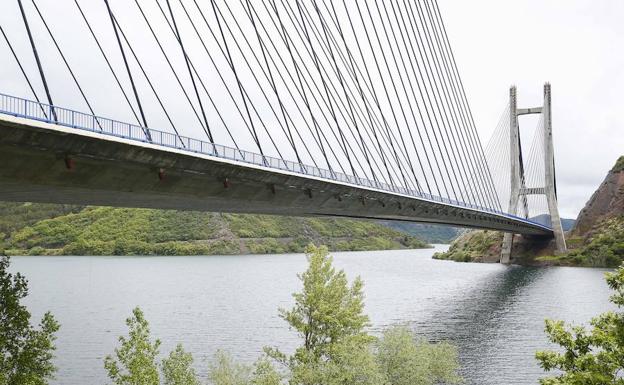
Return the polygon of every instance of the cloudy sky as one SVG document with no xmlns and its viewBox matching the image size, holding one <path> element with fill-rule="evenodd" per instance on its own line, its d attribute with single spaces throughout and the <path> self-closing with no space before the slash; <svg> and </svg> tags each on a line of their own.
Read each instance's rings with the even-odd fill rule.
<svg viewBox="0 0 624 385">
<path fill-rule="evenodd" d="M 541 105 L 543 82 L 551 82 L 553 92 L 553 123 L 561 214 L 565 217 L 575 217 L 619 155 L 624 153 L 624 118 L 617 113 L 621 98 L 618 91 L 624 88 L 624 55 L 620 53 L 624 30 L 620 19 L 624 12 L 624 2 L 617 0 L 604 1 L 482 0 L 438 0 L 482 142 L 487 142 L 507 102 L 509 85 L 518 86 L 520 108 Z M 203 24 L 202 15 L 190 0 L 171 1 L 190 58 L 204 78 L 206 94 L 213 95 L 215 108 L 207 107 L 208 120 L 231 128 L 242 149 L 256 150 L 245 117 L 235 109 L 236 89 L 230 97 L 214 69 L 221 68 L 226 83 L 236 84 L 220 47 L 218 24 L 207 2 L 201 2 L 208 24 Z M 131 122 L 133 118 L 78 13 L 74 0 L 36 0 L 99 115 Z M 110 0 L 114 11 L 182 134 L 196 137 L 203 134 L 196 119 L 161 54 L 134 1 Z M 30 0 L 24 1 L 57 105 L 86 111 L 86 107 L 54 48 Z M 347 12 L 356 18 L 352 33 L 346 32 L 347 44 L 354 48 L 357 40 L 364 46 L 363 61 L 371 68 L 374 88 L 381 86 L 380 77 L 372 69 L 373 54 L 386 43 L 365 47 L 365 23 L 379 25 L 384 9 L 374 8 L 374 4 L 401 4 L 368 1 L 373 15 L 358 22 L 356 3 L 336 1 L 337 17 L 347 26 Z M 263 67 L 251 59 L 249 68 L 239 64 L 239 74 L 252 99 L 258 102 L 259 115 L 251 119 L 259 129 L 264 124 L 278 137 L 281 115 L 269 112 L 274 100 L 263 105 L 262 90 L 269 90 L 268 78 L 262 79 Z M 129 86 L 103 1 L 78 0 L 129 93 Z M 158 5 L 165 1 L 139 0 L 187 91 L 192 89 L 183 57 Z M 241 51 L 230 41 L 234 63 L 243 63 L 246 43 L 242 36 L 250 38 L 251 48 L 260 53 L 241 1 L 218 1 L 226 37 L 230 27 L 241 44 Z M 43 99 L 42 92 L 16 1 L 3 5 L 0 21 Z M 288 87 L 295 88 L 296 80 L 288 78 L 289 61 L 279 62 L 287 55 L 276 29 L 271 29 L 271 13 L 262 1 L 252 1 L 269 29 L 264 34 L 268 54 L 276 42 L 273 67 L 278 90 L 284 95 Z M 0 92 L 32 98 L 4 42 L 0 40 Z M 170 126 L 143 77 L 136 75 L 152 128 Z M 309 128 L 298 140 L 299 146 L 313 143 L 312 127 L 304 112 L 298 111 L 295 99 L 290 102 L 284 98 L 285 107 L 292 113 L 291 124 Z M 308 76 L 311 84 L 322 84 L 309 59 L 305 59 L 305 42 L 296 34 L 295 24 L 289 24 L 290 37 L 312 70 Z M 278 139 L 272 149 L 265 137 L 264 150 L 273 155 L 283 151 L 285 158 L 295 160 L 284 138 Z M 521 119 L 523 138 L 531 137 L 535 120 L 529 117 Z M 233 144 L 224 129 L 214 128 L 219 134 L 215 141 L 227 145 Z M 396 104 L 390 98 L 379 107 L 388 118 Z M 194 19 L 205 39 L 206 49 L 195 34 L 189 19 Z M 338 148 L 341 144 L 326 131 L 328 147 Z M 281 2 L 281 14 L 286 20 L 291 2 Z M 349 162 L 338 153 L 334 163 L 344 166 Z M 180 4 L 187 4 L 191 16 L 187 21 Z M 342 115 L 337 119 L 344 127 L 349 125 L 348 116 Z M 338 87 L 338 78 L 329 74 L 330 86 Z M 435 171 L 422 170 L 422 178 L 433 177 Z M 130 61 L 135 75 L 141 71 L 131 57 Z M 310 95 L 323 96 L 322 88 L 309 91 Z M 309 157 L 319 159 L 319 150 L 312 149 Z M 311 108 L 321 117 L 323 106 Z M 310 17 L 314 18 L 313 9 L 306 0 Z M 321 123 L 332 127 L 331 117 Z M 330 21 L 330 8 L 322 8 Z M 208 60 L 207 52 L 214 54 L 214 62 Z M 425 154 L 425 146 L 413 145 Z M 241 21 L 242 28 L 238 33 L 236 21 Z M 320 40 L 315 45 L 322 55 Z M 392 19 L 392 8 L 385 9 Z M 260 78 L 256 88 L 254 74 Z M 423 123 L 413 117 L 415 125 Z M 318 4 L 332 4 L 327 0 Z"/>
<path fill-rule="evenodd" d="M 506 103 L 509 85 L 515 84 L 518 88 L 519 107 L 539 106 L 541 102 L 543 82 L 548 81 L 552 84 L 553 120 L 560 212 L 565 217 L 575 217 L 619 156 L 624 154 L 624 116 L 622 112 L 624 81 L 624 55 L 621 50 L 624 39 L 624 2 L 617 0 L 586 1 L 582 0 L 470 0 L 439 0 L 440 5 L 474 114 L 480 129 L 482 140 L 486 139 L 496 124 L 499 112 Z M 532 125 L 528 123 L 523 126 L 528 128 Z"/>
</svg>

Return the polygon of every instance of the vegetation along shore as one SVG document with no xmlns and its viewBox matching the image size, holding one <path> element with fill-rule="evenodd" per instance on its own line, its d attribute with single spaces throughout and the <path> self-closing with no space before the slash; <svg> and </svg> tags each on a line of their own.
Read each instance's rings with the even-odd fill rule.
<svg viewBox="0 0 624 385">
<path fill-rule="evenodd" d="M 573 226 L 566 234 L 568 253 L 554 256 L 552 241 L 537 242 L 533 239 L 525 243 L 522 237 L 516 236 L 513 253 L 513 263 L 527 265 L 555 265 L 601 267 L 615 267 L 624 261 L 624 156 L 621 156 L 582 210 Z M 502 237 L 501 232 L 479 230 L 464 233 L 453 242 L 447 252 L 434 254 L 434 258 L 464 262 L 498 262 Z"/>
<path fill-rule="evenodd" d="M 430 247 L 426 242 L 410 234 L 371 221 L 325 218 L 303 218 L 260 215 L 224 214 L 185 211 L 96 207 L 83 207 L 62 205 L 19 203 L 0 203 L 0 249 L 11 255 L 214 255 L 303 252 L 309 243 L 327 245 L 331 251 L 356 251 L 423 248 Z"/>
</svg>

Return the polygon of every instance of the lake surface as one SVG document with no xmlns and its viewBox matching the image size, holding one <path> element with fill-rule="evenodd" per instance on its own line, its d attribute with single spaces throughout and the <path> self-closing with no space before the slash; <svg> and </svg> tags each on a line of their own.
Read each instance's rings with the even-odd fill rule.
<svg viewBox="0 0 624 385">
<path fill-rule="evenodd" d="M 59 368 L 55 384 L 79 385 L 108 383 L 103 364 L 104 357 L 113 352 L 119 335 L 126 334 L 125 320 L 135 306 L 140 305 L 150 322 L 153 335 L 163 341 L 161 352 L 168 352 L 179 342 L 194 354 L 198 371 L 204 377 L 210 359 L 217 349 L 227 350 L 241 361 L 252 362 L 260 355 L 264 345 L 279 346 L 289 353 L 298 342 L 297 337 L 277 315 L 277 308 L 292 305 L 291 293 L 301 288 L 296 275 L 307 267 L 305 257 L 300 254 L 285 255 L 180 257 L 13 257 L 12 271 L 21 271 L 29 280 L 30 294 L 26 302 L 37 322 L 45 310 L 51 310 L 63 326 L 58 334 L 56 363 Z M 543 373 L 534 360 L 534 351 L 549 347 L 543 331 L 543 319 L 549 317 L 574 322 L 587 322 L 592 316 L 612 308 L 608 302 L 609 290 L 603 278 L 604 269 L 507 267 L 496 264 L 473 264 L 431 260 L 433 250 L 416 250 L 334 253 L 336 266 L 344 269 L 350 279 L 359 274 L 365 282 L 366 306 L 375 333 L 392 324 L 407 324 L 418 334 L 432 340 L 449 340 L 459 347 L 463 374 L 467 384 L 535 384 Z"/>
</svg>

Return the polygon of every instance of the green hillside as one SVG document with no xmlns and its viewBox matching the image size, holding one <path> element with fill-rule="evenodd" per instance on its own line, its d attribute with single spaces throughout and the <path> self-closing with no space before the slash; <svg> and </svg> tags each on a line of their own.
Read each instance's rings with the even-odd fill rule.
<svg viewBox="0 0 624 385">
<path fill-rule="evenodd" d="M 342 219 L 284 217 L 260 215 L 222 214 L 184 211 L 95 207 L 84 208 L 53 205 L 2 203 L 0 207 L 0 227 L 5 252 L 12 255 L 203 255 L 221 254 L 302 252 L 308 243 L 325 244 L 332 250 L 372 250 L 428 247 L 425 243 L 415 237 L 372 222 Z"/>
<path fill-rule="evenodd" d="M 34 224 L 40 220 L 52 218 L 74 212 L 80 211 L 82 207 L 76 206 L 53 204 L 38 204 L 24 203 L 0 202 L 0 241 L 13 232 L 25 226 Z"/>
<path fill-rule="evenodd" d="M 383 225 L 408 234 L 418 237 L 418 238 L 430 243 L 440 243 L 447 244 L 452 242 L 460 234 L 461 230 L 460 228 L 447 225 L 440 225 L 395 221 L 378 221 Z"/>
</svg>

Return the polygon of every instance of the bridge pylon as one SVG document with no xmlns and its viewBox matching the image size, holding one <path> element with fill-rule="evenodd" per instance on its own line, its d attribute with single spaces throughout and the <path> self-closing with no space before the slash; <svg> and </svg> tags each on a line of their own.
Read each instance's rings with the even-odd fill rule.
<svg viewBox="0 0 624 385">
<path fill-rule="evenodd" d="M 513 215 L 518 215 L 518 207 L 521 202 L 526 206 L 526 195 L 545 195 L 547 200 L 548 208 L 555 240 L 556 252 L 560 253 L 565 252 L 566 248 L 565 238 L 558 210 L 555 171 L 553 138 L 552 132 L 551 97 L 551 85 L 547 82 L 544 86 L 543 106 L 530 108 L 517 108 L 517 91 L 515 85 L 510 88 L 510 99 L 509 103 L 510 109 L 510 157 L 511 163 L 510 194 L 508 212 Z M 519 128 L 518 115 L 542 114 L 544 125 L 543 133 L 545 182 L 544 186 L 526 188 Z M 510 264 L 514 235 L 513 233 L 504 233 L 501 251 L 500 262 L 504 264 Z"/>
</svg>

